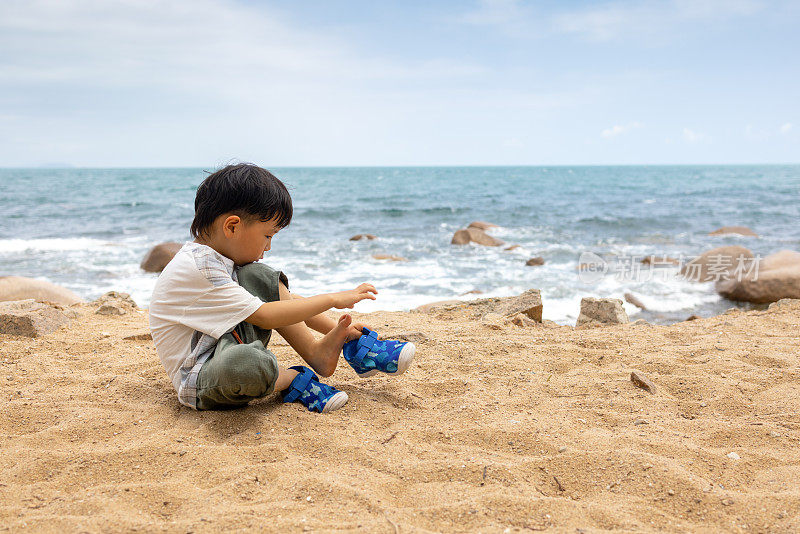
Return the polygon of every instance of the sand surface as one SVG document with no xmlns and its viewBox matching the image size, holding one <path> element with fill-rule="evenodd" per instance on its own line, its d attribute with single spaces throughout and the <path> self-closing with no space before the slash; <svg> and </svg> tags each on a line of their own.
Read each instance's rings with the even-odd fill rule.
<svg viewBox="0 0 800 534">
<path fill-rule="evenodd" d="M 133 531 L 206 532 L 226 531 L 517 532 L 687 531 L 704 532 L 800 532 L 800 300 L 765 311 L 736 312 L 671 326 L 627 325 L 582 329 L 551 325 L 528 327 L 483 325 L 462 311 L 423 313 L 383 312 L 353 315 L 385 334 L 410 334 L 420 339 L 415 365 L 402 377 L 358 379 L 344 362 L 329 381 L 350 394 L 350 403 L 332 415 L 311 414 L 298 404 L 283 405 L 268 397 L 236 412 L 196 412 L 180 406 L 150 340 L 124 341 L 126 335 L 148 331 L 145 312 L 118 317 L 97 316 L 89 306 L 80 307 L 81 318 L 42 339 L 0 336 L 0 531 Z M 629 378 L 632 369 L 643 371 L 658 387 L 654 396 L 634 386 Z M 271 347 L 285 365 L 297 364 L 299 357 L 278 338 Z"/>
</svg>

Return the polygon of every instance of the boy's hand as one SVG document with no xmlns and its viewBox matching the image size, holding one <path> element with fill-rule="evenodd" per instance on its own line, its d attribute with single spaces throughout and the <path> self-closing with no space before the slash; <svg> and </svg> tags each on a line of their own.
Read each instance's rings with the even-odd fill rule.
<svg viewBox="0 0 800 534">
<path fill-rule="evenodd" d="M 349 328 L 347 333 L 346 342 L 351 340 L 358 339 L 363 335 L 363 328 L 367 328 L 374 331 L 375 329 L 366 324 L 360 323 L 352 323 Z"/>
<path fill-rule="evenodd" d="M 373 295 L 379 293 L 373 285 L 364 282 L 355 289 L 331 294 L 334 301 L 333 307 L 339 309 L 348 308 L 352 308 L 354 304 L 362 300 L 367 299 L 375 300 L 377 298 Z"/>
</svg>

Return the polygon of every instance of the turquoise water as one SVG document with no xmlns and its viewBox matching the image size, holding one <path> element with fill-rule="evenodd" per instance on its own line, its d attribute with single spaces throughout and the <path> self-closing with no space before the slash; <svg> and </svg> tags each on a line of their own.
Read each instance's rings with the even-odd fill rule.
<svg viewBox="0 0 800 534">
<path fill-rule="evenodd" d="M 699 312 L 708 316 L 734 305 L 719 298 L 710 284 L 692 284 L 675 276 L 675 269 L 660 269 L 655 276 L 627 280 L 612 272 L 589 285 L 580 280 L 576 268 L 582 251 L 620 260 L 652 254 L 689 258 L 717 245 L 739 243 L 762 255 L 782 249 L 800 250 L 800 165 L 786 166 L 660 166 L 588 167 L 281 168 L 272 170 L 288 185 L 296 206 L 292 224 L 279 233 L 264 261 L 288 273 L 291 288 L 302 295 L 341 290 L 369 280 L 381 291 L 377 301 L 359 303 L 357 311 L 408 309 L 429 301 L 454 298 L 477 288 L 486 296 L 505 296 L 533 288 L 542 289 L 546 318 L 573 323 L 581 296 L 621 296 L 626 291 L 634 292 L 652 311 L 637 316 L 659 322 L 669 322 Z M 157 275 L 141 272 L 138 265 L 149 248 L 160 241 L 188 241 L 195 189 L 206 175 L 203 169 L 0 169 L 0 274 L 42 278 L 67 287 L 90 300 L 109 290 L 128 291 L 141 306 L 146 306 Z M 449 245 L 453 233 L 476 219 L 501 225 L 491 233 L 517 249 Z M 752 227 L 760 238 L 708 237 L 708 232 L 726 224 Z M 378 235 L 377 241 L 352 242 L 347 239 L 358 232 Z M 406 257 L 404 262 L 378 261 L 370 256 L 383 253 Z M 524 261 L 533 256 L 544 256 L 545 266 L 527 268 Z"/>
</svg>

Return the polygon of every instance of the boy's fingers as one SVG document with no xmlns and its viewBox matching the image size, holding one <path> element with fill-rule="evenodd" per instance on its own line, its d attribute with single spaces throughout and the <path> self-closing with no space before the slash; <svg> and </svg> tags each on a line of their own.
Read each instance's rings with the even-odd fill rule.
<svg viewBox="0 0 800 534">
<path fill-rule="evenodd" d="M 360 288 L 362 288 L 365 290 L 370 291 L 376 293 L 378 292 L 376 288 L 371 284 L 365 283 L 361 285 Z"/>
</svg>

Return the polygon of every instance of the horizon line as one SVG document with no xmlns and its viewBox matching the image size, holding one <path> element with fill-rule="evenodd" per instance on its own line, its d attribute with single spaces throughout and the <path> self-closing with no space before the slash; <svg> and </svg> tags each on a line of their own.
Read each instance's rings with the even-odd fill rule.
<svg viewBox="0 0 800 534">
<path fill-rule="evenodd" d="M 306 169 L 378 168 L 520 168 L 573 167 L 696 167 L 706 166 L 710 167 L 783 166 L 798 166 L 800 162 L 749 162 L 747 163 L 596 163 L 566 164 L 562 163 L 552 164 L 413 164 L 391 165 L 387 164 L 375 165 L 281 165 L 269 166 L 269 168 L 286 169 Z M 125 169 L 204 169 L 206 165 L 135 165 L 131 166 L 121 165 L 110 166 L 36 165 L 27 166 L 0 166 L 0 170 L 102 170 Z M 220 166 L 213 166 L 214 169 L 223 168 L 227 164 Z M 240 161 L 239 163 L 254 163 L 250 161 Z"/>
</svg>

